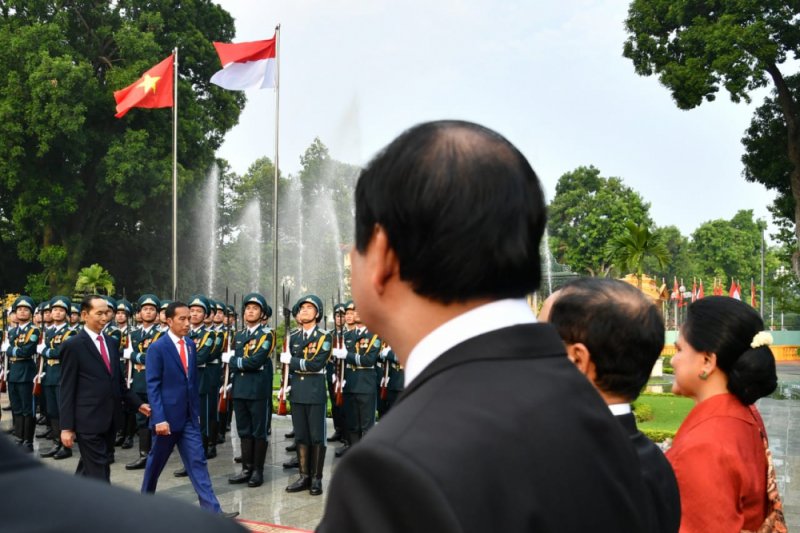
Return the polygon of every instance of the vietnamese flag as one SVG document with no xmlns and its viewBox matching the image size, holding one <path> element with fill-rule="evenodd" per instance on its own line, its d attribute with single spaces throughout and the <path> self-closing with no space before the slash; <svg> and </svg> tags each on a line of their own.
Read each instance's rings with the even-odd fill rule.
<svg viewBox="0 0 800 533">
<path fill-rule="evenodd" d="M 173 70 L 174 54 L 171 55 L 144 73 L 137 81 L 125 88 L 114 92 L 114 97 L 116 101 L 116 117 L 121 118 L 131 109 L 135 107 L 142 108 L 161 108 L 173 106 L 173 88 L 174 74 Z"/>
<path fill-rule="evenodd" d="M 210 81 L 219 86 L 229 90 L 239 90 L 269 88 L 276 88 L 276 73 L 277 67 L 276 50 L 276 37 L 272 39 L 239 43 L 234 44 L 218 42 L 213 42 L 223 68 L 214 74 Z"/>
</svg>

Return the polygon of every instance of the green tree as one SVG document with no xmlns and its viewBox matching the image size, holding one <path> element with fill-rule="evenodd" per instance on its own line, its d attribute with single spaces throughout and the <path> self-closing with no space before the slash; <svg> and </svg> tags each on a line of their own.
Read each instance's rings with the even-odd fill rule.
<svg viewBox="0 0 800 533">
<path fill-rule="evenodd" d="M 655 258 L 649 257 L 644 258 L 644 272 L 662 277 L 665 283 L 670 286 L 674 278 L 682 279 L 689 279 L 696 274 L 694 263 L 694 257 L 691 252 L 689 238 L 681 234 L 680 230 L 675 226 L 656 227 L 652 233 L 665 245 L 667 252 L 667 259 L 666 264 L 662 265 Z"/>
<path fill-rule="evenodd" d="M 236 123 L 245 99 L 241 92 L 226 91 L 210 84 L 210 77 L 220 66 L 211 41 L 230 41 L 235 34 L 231 15 L 209 0 L 186 0 L 178 4 L 164 0 L 125 0 L 106 2 L 41 0 L 36 2 L 18 0 L 1 3 L 0 14 L 0 144 L 0 214 L 8 220 L 19 257 L 41 265 L 40 252 L 54 245 L 66 251 L 60 266 L 66 275 L 47 279 L 52 292 L 66 288 L 64 279 L 75 279 L 80 264 L 100 261 L 125 280 L 128 287 L 152 290 L 169 286 L 169 261 L 141 261 L 143 257 L 169 250 L 172 124 L 169 110 L 133 110 L 122 119 L 115 119 L 113 91 L 130 84 L 177 46 L 180 52 L 178 93 L 179 118 L 178 147 L 180 197 L 204 176 L 225 133 Z M 186 230 L 191 222 L 182 219 L 180 230 Z"/>
<path fill-rule="evenodd" d="M 114 279 L 107 270 L 98 264 L 92 264 L 91 266 L 83 268 L 79 271 L 74 289 L 76 294 L 97 294 L 102 290 L 108 295 L 113 294 L 115 289 L 114 283 Z"/>
<path fill-rule="evenodd" d="M 556 186 L 556 193 L 548 209 L 548 231 L 550 238 L 550 247 L 554 257 L 559 263 L 568 265 L 574 272 L 587 272 L 593 276 L 607 276 L 611 267 L 605 252 L 607 244 L 614 238 L 625 233 L 627 221 L 648 226 L 653 223 L 649 216 L 649 206 L 638 193 L 623 184 L 622 180 L 616 177 L 604 178 L 594 166 L 578 168 L 561 176 Z"/>
<path fill-rule="evenodd" d="M 642 278 L 644 271 L 645 259 L 649 257 L 654 259 L 662 270 L 668 262 L 668 250 L 657 234 L 652 233 L 646 225 L 627 221 L 626 226 L 626 232 L 611 238 L 606 247 L 606 256 L 623 275 L 631 271 L 636 272 L 638 289 L 642 289 Z"/>
<path fill-rule="evenodd" d="M 708 287 L 715 277 L 728 287 L 731 279 L 741 280 L 743 286 L 751 279 L 760 280 L 761 234 L 761 229 L 757 220 L 753 220 L 753 210 L 741 210 L 729 221 L 719 219 L 706 222 L 700 225 L 692 234 L 691 250 L 695 258 L 697 272 L 693 274 L 702 278 Z"/>
<path fill-rule="evenodd" d="M 732 2 L 713 2 L 698 0 L 679 2 L 668 0 L 633 0 L 630 5 L 626 26 L 629 36 L 624 45 L 623 55 L 632 60 L 637 73 L 646 76 L 657 74 L 661 83 L 670 90 L 677 106 L 682 109 L 692 109 L 707 101 L 713 101 L 722 86 L 734 102 L 749 101 L 751 92 L 772 82 L 775 91 L 770 112 L 783 122 L 785 135 L 774 147 L 783 146 L 786 156 L 773 163 L 762 160 L 761 165 L 778 167 L 771 172 L 755 168 L 755 161 L 747 162 L 746 178 L 762 181 L 769 187 L 790 192 L 795 205 L 781 205 L 784 214 L 791 208 L 796 237 L 800 231 L 800 147 L 800 109 L 791 78 L 781 70 L 789 54 L 795 55 L 800 47 L 800 26 L 796 23 L 800 13 L 800 4 L 783 0 L 767 0 Z M 800 276 L 800 263 L 795 250 L 795 271 Z M 788 179 L 782 187 L 774 179 Z M 757 112 L 755 120 L 762 120 Z"/>
</svg>

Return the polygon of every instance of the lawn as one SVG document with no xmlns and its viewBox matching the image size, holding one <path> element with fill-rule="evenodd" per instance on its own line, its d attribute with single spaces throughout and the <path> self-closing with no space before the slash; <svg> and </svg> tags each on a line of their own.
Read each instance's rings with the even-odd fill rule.
<svg viewBox="0 0 800 533">
<path fill-rule="evenodd" d="M 654 441 L 658 442 L 673 437 L 678 428 L 694 405 L 694 401 L 688 398 L 667 394 L 659 394 L 643 393 L 635 403 L 634 406 L 639 409 L 640 415 L 650 411 L 652 418 L 638 422 L 639 429 Z"/>
</svg>

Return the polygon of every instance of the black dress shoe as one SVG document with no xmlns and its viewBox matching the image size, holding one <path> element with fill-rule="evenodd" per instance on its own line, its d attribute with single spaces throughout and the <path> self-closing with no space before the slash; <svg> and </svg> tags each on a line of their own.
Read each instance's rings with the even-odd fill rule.
<svg viewBox="0 0 800 533">
<path fill-rule="evenodd" d="M 297 449 L 296 443 L 294 443 L 286 447 L 286 451 L 289 452 L 295 452 Z"/>
<path fill-rule="evenodd" d="M 295 437 L 295 433 L 296 432 L 292 431 L 286 434 L 285 433 L 285 438 L 289 439 L 293 439 Z"/>
<path fill-rule="evenodd" d="M 53 454 L 53 459 L 58 460 L 60 460 L 72 457 L 73 453 L 71 449 L 62 446 L 54 456 Z"/>
<path fill-rule="evenodd" d="M 133 438 L 132 436 L 129 436 L 125 437 L 121 445 L 122 450 L 123 449 L 129 449 L 133 447 Z"/>
<path fill-rule="evenodd" d="M 186 477 L 189 475 L 188 474 L 185 468 L 180 469 L 173 472 L 174 477 Z"/>
<path fill-rule="evenodd" d="M 308 490 L 311 485 L 311 481 L 309 476 L 301 475 L 296 481 L 287 486 L 285 490 L 290 493 L 298 492 L 304 490 Z"/>
<path fill-rule="evenodd" d="M 52 430 L 53 429 L 48 428 L 47 429 L 43 431 L 36 434 L 36 438 L 45 439 L 53 439 Z"/>
<path fill-rule="evenodd" d="M 239 464 L 242 462 L 242 458 L 241 455 L 239 456 L 234 457 L 234 462 L 238 464 Z"/>
<path fill-rule="evenodd" d="M 220 515 L 221 516 L 225 518 L 232 519 L 239 515 L 239 511 L 233 511 L 231 512 L 223 512 L 219 513 Z"/>
<path fill-rule="evenodd" d="M 53 447 L 46 451 L 39 454 L 40 458 L 47 458 L 55 456 L 57 452 L 58 452 L 60 447 L 58 446 L 53 446 Z"/>
<path fill-rule="evenodd" d="M 282 467 L 286 469 L 295 468 L 299 468 L 299 461 L 297 457 L 298 456 L 293 456 L 293 457 L 289 459 L 289 461 L 283 463 Z"/>
<path fill-rule="evenodd" d="M 131 470 L 144 469 L 146 465 L 147 460 L 147 456 L 145 455 L 132 462 L 125 465 L 126 470 Z"/>
<path fill-rule="evenodd" d="M 321 479 L 317 478 L 312 478 L 311 485 L 309 491 L 310 495 L 314 496 L 323 494 L 322 487 Z"/>
<path fill-rule="evenodd" d="M 212 459 L 218 456 L 217 455 L 216 445 L 215 445 L 208 447 L 208 451 L 206 454 L 206 458 L 208 459 Z"/>
<path fill-rule="evenodd" d="M 115 447 L 119 447 L 123 444 L 125 440 L 125 436 L 121 434 L 115 439 L 114 445 Z"/>
</svg>

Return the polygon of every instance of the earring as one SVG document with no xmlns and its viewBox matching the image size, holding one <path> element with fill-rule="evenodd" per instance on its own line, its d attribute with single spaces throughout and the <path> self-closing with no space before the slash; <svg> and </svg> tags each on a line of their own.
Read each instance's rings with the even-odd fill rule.
<svg viewBox="0 0 800 533">
<path fill-rule="evenodd" d="M 704 371 L 698 376 L 701 380 L 705 380 L 704 381 L 708 379 L 708 375 L 706 371 Z"/>
</svg>

